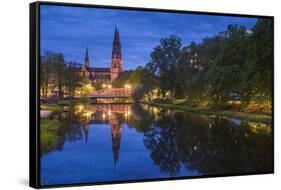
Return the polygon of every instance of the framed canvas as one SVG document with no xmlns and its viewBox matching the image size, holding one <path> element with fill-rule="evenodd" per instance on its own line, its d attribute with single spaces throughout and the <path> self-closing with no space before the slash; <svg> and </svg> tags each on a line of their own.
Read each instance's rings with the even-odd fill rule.
<svg viewBox="0 0 281 190">
<path fill-rule="evenodd" d="M 35 188 L 137 182 L 260 174 L 274 173 L 274 122 L 273 115 L 274 25 L 274 18 L 270 16 L 250 15 L 139 8 L 46 2 L 30 3 L 30 186 Z"/>
</svg>

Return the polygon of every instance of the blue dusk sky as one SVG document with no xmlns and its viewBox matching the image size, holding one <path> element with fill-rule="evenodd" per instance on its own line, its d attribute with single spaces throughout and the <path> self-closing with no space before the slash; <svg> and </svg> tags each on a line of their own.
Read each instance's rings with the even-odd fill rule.
<svg viewBox="0 0 281 190">
<path fill-rule="evenodd" d="M 90 65 L 93 67 L 109 67 L 111 64 L 112 43 L 116 24 L 119 27 L 122 50 L 122 57 L 125 70 L 134 69 L 138 66 L 143 66 L 150 61 L 150 54 L 159 43 L 160 39 L 172 35 L 176 35 L 182 39 L 183 46 L 189 45 L 191 41 L 201 42 L 204 37 L 217 35 L 220 32 L 226 30 L 227 25 L 232 24 L 244 25 L 248 28 L 252 28 L 258 19 L 254 18 L 236 17 L 171 13 L 149 12 L 129 10 L 121 10 L 94 8 L 60 6 L 50 5 L 41 5 L 41 31 L 41 56 L 47 51 L 59 53 L 63 53 L 66 61 L 76 61 L 84 64 L 85 52 L 87 46 L 89 50 Z"/>
</svg>

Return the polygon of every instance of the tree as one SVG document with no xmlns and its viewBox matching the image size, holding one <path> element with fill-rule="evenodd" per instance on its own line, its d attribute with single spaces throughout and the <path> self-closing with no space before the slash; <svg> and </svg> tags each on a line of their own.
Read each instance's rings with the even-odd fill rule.
<svg viewBox="0 0 281 190">
<path fill-rule="evenodd" d="M 133 95 L 134 101 L 138 101 L 144 98 L 150 99 L 152 91 L 156 86 L 157 84 L 155 78 L 149 70 L 145 68 L 141 67 L 137 67 L 135 70 L 127 71 L 123 72 L 114 83 L 114 86 L 120 87 L 124 87 L 126 85 L 130 85 L 131 88 L 134 89 Z"/>
<path fill-rule="evenodd" d="M 151 54 L 151 58 L 150 62 L 146 65 L 146 68 L 156 77 L 158 85 L 159 85 L 162 96 L 163 97 L 165 97 L 166 93 L 170 91 L 173 95 L 175 91 L 176 81 L 176 75 L 178 67 L 180 54 L 181 52 L 181 39 L 176 36 L 173 35 L 167 38 L 162 38 L 160 41 L 160 45 L 154 48 L 153 52 Z"/>
<path fill-rule="evenodd" d="M 66 88 L 68 92 L 70 97 L 73 98 L 77 89 L 77 88 L 82 87 L 84 81 L 84 77 L 81 75 L 80 68 L 76 66 L 79 65 L 75 62 L 69 62 L 66 67 L 65 69 L 64 76 L 64 83 Z"/>
<path fill-rule="evenodd" d="M 232 95 L 238 96 L 242 96 L 241 85 L 242 79 L 241 74 L 247 58 L 248 52 L 249 38 L 246 32 L 246 28 L 243 26 L 233 25 L 229 25 L 227 30 L 228 36 L 222 45 L 222 48 L 208 71 L 206 76 L 209 83 L 210 90 L 210 94 L 217 104 L 222 103 L 230 99 Z"/>
<path fill-rule="evenodd" d="M 249 49 L 249 57 L 245 65 L 242 73 L 244 78 L 242 85 L 242 87 L 245 93 L 244 98 L 248 100 L 262 101 L 266 100 L 267 102 L 271 102 L 272 98 L 272 88 L 273 52 L 273 24 L 271 19 L 259 19 L 253 29 L 253 34 L 251 35 Z"/>
<path fill-rule="evenodd" d="M 41 57 L 40 75 L 40 86 L 41 90 L 42 98 L 47 98 L 47 93 L 49 89 L 49 85 L 51 72 L 49 61 L 49 59 L 45 56 L 43 57 Z"/>
<path fill-rule="evenodd" d="M 46 52 L 44 56 L 41 57 L 41 64 L 40 71 L 41 75 L 40 76 L 41 90 L 44 98 L 48 97 L 47 96 L 47 92 L 50 90 L 54 90 L 57 86 L 59 90 L 59 97 L 62 98 L 63 93 L 62 91 L 62 87 L 63 79 L 61 74 L 64 67 L 64 61 L 63 54 L 59 53 Z"/>
<path fill-rule="evenodd" d="M 62 53 L 54 53 L 53 56 L 53 61 L 52 59 L 54 66 L 54 68 L 56 72 L 57 76 L 57 81 L 58 91 L 59 99 L 62 99 L 63 97 L 62 84 L 63 86 L 63 72 L 65 64 L 64 57 Z"/>
<path fill-rule="evenodd" d="M 177 83 L 178 87 L 177 88 L 179 97 L 187 97 L 190 99 L 195 99 L 202 96 L 203 81 L 202 73 L 203 75 L 203 68 L 201 64 L 201 60 L 199 56 L 198 55 L 198 51 L 199 45 L 193 42 L 192 41 L 190 45 L 186 47 L 185 47 L 181 50 L 181 54 L 179 63 L 179 67 L 177 75 Z"/>
</svg>

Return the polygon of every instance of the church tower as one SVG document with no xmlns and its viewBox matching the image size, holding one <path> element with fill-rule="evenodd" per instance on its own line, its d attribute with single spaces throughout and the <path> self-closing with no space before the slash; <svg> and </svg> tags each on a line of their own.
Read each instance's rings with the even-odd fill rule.
<svg viewBox="0 0 281 190">
<path fill-rule="evenodd" d="M 117 79 L 119 75 L 123 70 L 122 61 L 121 49 L 121 45 L 119 33 L 119 31 L 116 26 L 115 29 L 115 31 L 113 43 L 112 55 L 111 72 L 111 81 L 113 81 Z"/>
<path fill-rule="evenodd" d="M 84 64 L 85 69 L 89 68 L 89 61 L 88 50 L 88 46 L 86 49 L 85 61 Z"/>
<path fill-rule="evenodd" d="M 82 68 L 82 76 L 87 77 L 89 77 L 89 75 L 88 71 L 90 66 L 89 63 L 88 48 L 87 46 L 86 51 L 85 60 L 84 64 Z"/>
</svg>

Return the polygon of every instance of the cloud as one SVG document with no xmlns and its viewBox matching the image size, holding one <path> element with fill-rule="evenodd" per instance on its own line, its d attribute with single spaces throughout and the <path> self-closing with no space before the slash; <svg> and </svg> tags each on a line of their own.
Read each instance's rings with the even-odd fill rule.
<svg viewBox="0 0 281 190">
<path fill-rule="evenodd" d="M 67 61 L 77 61 L 83 63 L 85 52 L 85 48 L 89 46 L 89 54 L 92 65 L 99 66 L 110 66 L 110 62 L 112 47 L 114 28 L 117 24 L 120 31 L 121 39 L 123 60 L 125 69 L 133 69 L 140 65 L 145 65 L 149 60 L 150 54 L 153 49 L 159 42 L 162 37 L 166 37 L 173 34 L 178 36 L 182 39 L 184 47 L 192 41 L 199 42 L 205 37 L 214 35 L 221 31 L 226 30 L 227 25 L 235 23 L 248 27 L 252 27 L 256 22 L 257 18 L 216 16 L 188 14 L 178 14 L 155 12 L 148 12 L 129 10 L 119 10 L 95 8 L 75 7 L 48 5 L 41 5 L 41 53 L 47 51 L 60 52 L 64 54 Z"/>
</svg>

